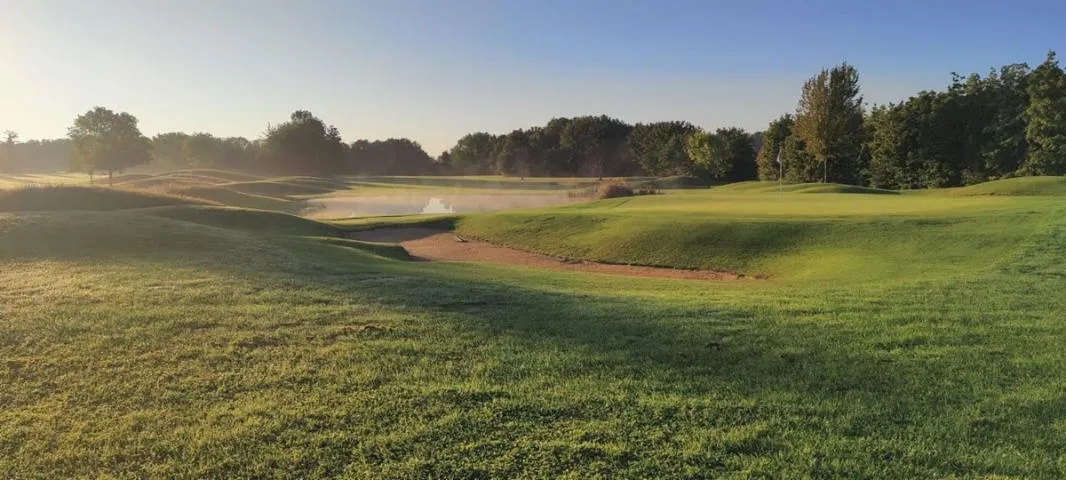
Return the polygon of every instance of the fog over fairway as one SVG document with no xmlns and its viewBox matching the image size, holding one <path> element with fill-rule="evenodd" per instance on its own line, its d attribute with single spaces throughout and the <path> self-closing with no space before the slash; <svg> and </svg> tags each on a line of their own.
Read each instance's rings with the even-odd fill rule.
<svg viewBox="0 0 1066 480">
<path fill-rule="evenodd" d="M 485 212 L 490 211 L 552 206 L 584 200 L 567 192 L 559 192 L 528 194 L 511 194 L 503 193 L 481 194 L 452 194 L 437 192 L 431 192 L 408 195 L 353 196 L 336 196 L 312 199 L 307 202 L 310 209 L 309 216 L 320 218 L 342 218 L 364 216 Z"/>
</svg>

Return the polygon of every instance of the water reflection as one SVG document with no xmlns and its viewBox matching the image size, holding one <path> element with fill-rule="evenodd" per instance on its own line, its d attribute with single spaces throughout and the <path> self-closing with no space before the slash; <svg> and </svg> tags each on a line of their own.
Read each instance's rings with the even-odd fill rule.
<svg viewBox="0 0 1066 480">
<path fill-rule="evenodd" d="M 439 197 L 432 197 L 423 208 L 421 212 L 423 214 L 436 214 L 455 213 L 453 208 L 445 205 Z"/>
<path fill-rule="evenodd" d="M 359 196 L 342 196 L 313 199 L 308 202 L 310 209 L 307 215 L 319 218 L 336 218 L 389 215 L 464 213 L 550 206 L 573 202 L 580 199 L 573 198 L 564 192 L 548 194 L 463 194 L 449 195 L 443 194 L 421 195 Z"/>
</svg>

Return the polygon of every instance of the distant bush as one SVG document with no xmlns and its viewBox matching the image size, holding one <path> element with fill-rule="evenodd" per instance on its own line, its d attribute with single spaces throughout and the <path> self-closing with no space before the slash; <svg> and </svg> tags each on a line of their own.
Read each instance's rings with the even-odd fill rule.
<svg viewBox="0 0 1066 480">
<path fill-rule="evenodd" d="M 632 187 L 620 180 L 608 180 L 598 184 L 596 191 L 596 198 L 601 199 L 624 197 L 633 196 L 635 193 Z"/>
</svg>

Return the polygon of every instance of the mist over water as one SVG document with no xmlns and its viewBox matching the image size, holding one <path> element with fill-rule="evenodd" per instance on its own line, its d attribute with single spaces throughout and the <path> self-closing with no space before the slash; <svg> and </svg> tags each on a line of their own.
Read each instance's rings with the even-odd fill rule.
<svg viewBox="0 0 1066 480">
<path fill-rule="evenodd" d="M 564 192 L 554 194 L 448 194 L 432 193 L 421 195 L 349 196 L 319 198 L 307 201 L 310 208 L 309 216 L 321 218 L 340 218 L 385 215 L 436 214 L 449 213 L 465 213 L 527 208 L 544 207 L 580 201 Z"/>
</svg>

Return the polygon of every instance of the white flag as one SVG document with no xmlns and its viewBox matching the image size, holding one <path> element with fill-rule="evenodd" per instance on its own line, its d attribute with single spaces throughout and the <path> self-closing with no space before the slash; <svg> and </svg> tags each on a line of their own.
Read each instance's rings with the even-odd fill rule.
<svg viewBox="0 0 1066 480">
<path fill-rule="evenodd" d="M 776 163 L 781 164 L 781 152 L 779 149 L 776 159 Z"/>
</svg>

